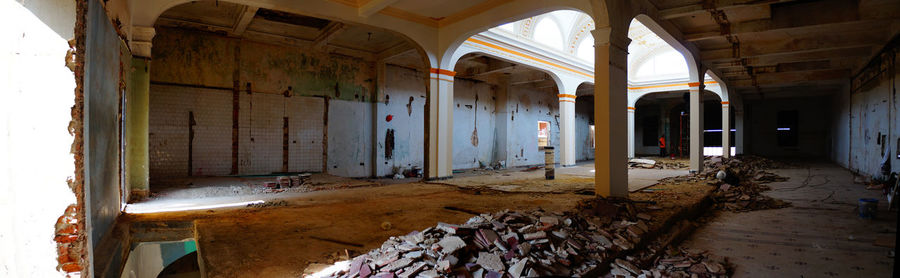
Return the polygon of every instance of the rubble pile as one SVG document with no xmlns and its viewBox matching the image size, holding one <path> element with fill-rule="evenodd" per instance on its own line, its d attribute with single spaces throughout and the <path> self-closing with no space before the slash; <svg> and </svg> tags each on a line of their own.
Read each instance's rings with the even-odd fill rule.
<svg viewBox="0 0 900 278">
<path fill-rule="evenodd" d="M 648 159 L 630 159 L 628 163 L 629 168 L 659 169 L 685 169 L 689 167 L 684 163 L 676 161 L 659 161 Z"/>
<path fill-rule="evenodd" d="M 770 187 L 763 184 L 773 182 L 784 181 L 788 179 L 764 170 L 787 165 L 763 158 L 754 156 L 743 156 L 736 158 L 722 159 L 718 157 L 705 160 L 706 168 L 700 175 L 704 177 L 718 187 L 712 196 L 717 208 L 736 212 L 769 209 L 788 207 L 789 203 L 760 194 L 761 192 L 770 190 Z M 716 177 L 722 171 L 725 177 L 720 179 Z"/>
<path fill-rule="evenodd" d="M 681 277 L 685 278 L 690 277 L 729 277 L 729 274 L 733 272 L 733 267 L 728 263 L 727 258 L 711 254 L 705 251 L 697 249 L 675 248 L 670 247 L 664 256 L 656 260 L 653 266 L 648 269 L 642 269 L 638 267 L 633 263 L 627 260 L 617 259 L 610 264 L 611 268 L 610 274 L 616 277 L 654 277 L 668 277 L 677 278 Z"/>
<path fill-rule="evenodd" d="M 648 233 L 652 216 L 638 212 L 632 203 L 619 200 L 613 201 L 600 198 L 581 203 L 575 212 L 556 213 L 539 210 L 526 212 L 508 211 L 478 215 L 461 225 L 440 223 L 436 226 L 402 236 L 390 238 L 379 248 L 354 258 L 345 266 L 323 275 L 325 277 L 435 277 L 444 276 L 487 277 L 581 276 L 613 261 L 620 252 L 633 249 L 640 243 L 644 234 Z"/>
</svg>

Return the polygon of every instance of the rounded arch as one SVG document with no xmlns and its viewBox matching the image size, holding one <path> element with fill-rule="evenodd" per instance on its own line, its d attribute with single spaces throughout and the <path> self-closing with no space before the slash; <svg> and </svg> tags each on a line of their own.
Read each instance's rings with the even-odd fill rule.
<svg viewBox="0 0 900 278">
<path fill-rule="evenodd" d="M 523 66 L 533 70 L 541 72 L 546 74 L 560 87 L 564 84 L 569 83 L 565 78 L 561 77 L 558 73 L 551 70 L 536 67 L 520 63 L 516 61 L 493 55 L 493 54 L 469 48 L 461 48 L 458 52 L 459 56 L 454 56 L 454 61 L 459 61 L 463 57 L 467 55 L 483 55 L 495 59 Z M 458 63 L 454 62 L 454 67 L 454 71 Z M 565 89 L 560 88 L 560 92 Z"/>
<path fill-rule="evenodd" d="M 440 54 L 439 58 L 441 68 L 452 68 L 457 61 L 452 58 L 462 56 L 455 53 L 468 38 L 483 31 L 506 23 L 513 22 L 558 10 L 573 10 L 583 12 L 597 22 L 596 10 L 603 10 L 603 22 L 608 22 L 605 7 L 598 9 L 592 6 L 589 1 L 567 0 L 548 1 L 534 0 L 523 0 L 499 6 L 491 13 L 481 13 L 468 18 L 465 25 L 460 22 L 442 28 L 439 40 L 443 44 L 439 46 Z"/>
<path fill-rule="evenodd" d="M 645 26 L 654 34 L 660 38 L 683 56 L 688 68 L 689 79 L 693 82 L 699 82 L 701 79 L 700 74 L 699 65 L 696 61 L 694 53 L 677 39 L 666 31 L 662 26 L 657 23 L 648 15 L 641 13 L 634 16 L 629 26 L 635 21 L 636 21 Z"/>
<path fill-rule="evenodd" d="M 686 93 L 689 91 L 685 90 L 667 90 L 665 91 L 656 91 L 634 92 L 629 92 L 628 99 L 628 107 L 636 107 L 637 102 L 642 98 L 649 95 L 656 94 L 667 94 Z M 727 101 L 720 92 L 712 90 L 704 90 L 703 92 L 718 96 L 721 101 Z"/>
<path fill-rule="evenodd" d="M 562 26 L 555 17 L 548 15 L 543 15 L 537 20 L 532 37 L 534 41 L 557 50 L 561 51 L 564 49 L 565 41 L 563 37 L 564 33 Z"/>
<path fill-rule="evenodd" d="M 594 94 L 594 82 L 586 81 L 579 83 L 576 89 L 576 96 L 580 97 L 583 96 L 593 96 Z"/>
<path fill-rule="evenodd" d="M 715 86 L 711 86 L 710 84 L 707 84 L 707 87 L 718 94 L 723 102 L 730 102 L 731 99 L 727 84 L 721 79 L 717 73 L 711 70 L 707 70 L 705 74 L 706 78 L 703 79 L 710 79 L 715 82 Z"/>
</svg>

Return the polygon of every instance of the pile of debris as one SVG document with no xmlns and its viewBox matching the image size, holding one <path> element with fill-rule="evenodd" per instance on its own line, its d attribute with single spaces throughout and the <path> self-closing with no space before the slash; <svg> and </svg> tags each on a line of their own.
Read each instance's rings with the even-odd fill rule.
<svg viewBox="0 0 900 278">
<path fill-rule="evenodd" d="M 629 160 L 628 164 L 629 168 L 659 169 L 685 169 L 689 166 L 681 162 L 675 161 L 670 162 L 666 161 L 659 161 L 648 159 L 643 159 L 635 158 Z"/>
<path fill-rule="evenodd" d="M 597 198 L 580 204 L 575 212 L 556 213 L 539 210 L 526 212 L 506 211 L 475 216 L 462 225 L 440 223 L 436 226 L 402 236 L 390 238 L 379 248 L 354 258 L 343 266 L 329 268 L 328 273 L 318 272 L 319 277 L 431 277 L 448 276 L 487 277 L 583 276 L 611 262 L 623 251 L 634 249 L 649 231 L 652 217 L 638 211 L 631 202 Z"/>
<path fill-rule="evenodd" d="M 779 208 L 788 207 L 790 203 L 769 197 L 759 193 L 772 189 L 766 183 L 786 181 L 786 178 L 764 170 L 776 167 L 782 167 L 786 165 L 767 159 L 754 156 L 744 156 L 735 158 L 723 159 L 717 157 L 706 160 L 706 169 L 699 175 L 714 182 L 712 183 L 719 188 L 713 193 L 712 197 L 719 209 L 736 212 Z"/>
<path fill-rule="evenodd" d="M 728 263 L 727 258 L 711 254 L 705 251 L 697 249 L 675 248 L 669 247 L 664 257 L 658 259 L 653 266 L 648 269 L 643 269 L 639 268 L 627 260 L 617 259 L 610 265 L 611 269 L 610 274 L 617 277 L 630 277 L 634 276 L 657 277 L 729 277 L 733 270 L 732 265 Z"/>
</svg>

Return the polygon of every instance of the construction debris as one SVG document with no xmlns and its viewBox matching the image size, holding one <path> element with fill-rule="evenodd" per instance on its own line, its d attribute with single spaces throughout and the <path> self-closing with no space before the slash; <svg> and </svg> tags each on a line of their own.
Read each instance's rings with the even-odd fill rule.
<svg viewBox="0 0 900 278">
<path fill-rule="evenodd" d="M 507 210 L 495 213 L 486 213 L 475 216 L 462 225 L 440 223 L 436 226 L 402 236 L 390 238 L 379 248 L 354 258 L 350 263 L 338 264 L 343 266 L 323 276 L 328 277 L 431 277 L 446 276 L 489 277 L 582 276 L 614 261 L 624 251 L 631 250 L 639 245 L 653 220 L 651 215 L 637 212 L 634 203 L 623 200 L 594 198 L 580 203 L 575 212 L 556 213 L 539 210 L 524 212 Z"/>
<path fill-rule="evenodd" d="M 645 159 L 634 158 L 629 160 L 628 164 L 629 168 L 659 169 L 685 169 L 689 167 L 684 163 L 676 161 L 672 161 Z"/>
<path fill-rule="evenodd" d="M 615 276 L 630 277 L 636 276 L 651 277 L 728 277 L 733 271 L 732 265 L 728 263 L 727 258 L 710 254 L 703 250 L 679 248 L 668 248 L 664 257 L 660 258 L 648 269 L 640 269 L 630 262 L 619 259 L 610 264 L 611 269 L 610 274 Z"/>
</svg>

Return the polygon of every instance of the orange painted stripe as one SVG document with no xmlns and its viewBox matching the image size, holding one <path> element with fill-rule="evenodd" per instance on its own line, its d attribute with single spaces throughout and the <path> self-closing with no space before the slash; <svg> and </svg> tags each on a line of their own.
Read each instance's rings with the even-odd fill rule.
<svg viewBox="0 0 900 278">
<path fill-rule="evenodd" d="M 548 61 L 541 59 L 536 58 L 530 55 L 497 45 L 474 38 L 470 38 L 466 40 L 473 43 L 478 44 L 494 49 L 530 60 L 561 69 L 591 78 L 593 78 L 593 75 L 577 70 L 567 67 Z"/>
<path fill-rule="evenodd" d="M 559 102 L 566 102 L 575 103 L 575 101 L 573 100 L 569 100 L 561 99 L 563 100 L 559 100 Z"/>
<path fill-rule="evenodd" d="M 450 79 L 441 78 L 437 77 L 431 77 L 431 79 L 441 80 L 443 81 L 454 82 L 454 80 Z"/>
<path fill-rule="evenodd" d="M 634 90 L 644 89 L 657 88 L 667 87 L 686 86 L 690 86 L 691 83 L 678 83 L 674 84 L 668 84 L 654 85 L 648 86 L 634 87 L 630 87 L 627 89 Z M 712 81 L 706 81 L 708 82 L 704 82 L 704 84 L 715 84 L 718 82 Z M 694 87 L 698 87 L 700 85 L 698 85 Z"/>
<path fill-rule="evenodd" d="M 432 73 L 446 75 L 451 77 L 456 75 L 456 72 L 442 69 L 436 68 L 431 68 L 430 71 Z"/>
<path fill-rule="evenodd" d="M 700 86 L 700 82 L 691 82 L 687 84 L 689 85 L 687 86 L 692 87 L 698 87 Z"/>
<path fill-rule="evenodd" d="M 728 101 L 724 101 L 720 103 L 726 105 L 730 103 Z"/>
<path fill-rule="evenodd" d="M 563 98 L 563 97 L 570 98 L 577 98 L 577 96 L 576 95 L 566 94 L 558 94 L 558 97 Z"/>
<path fill-rule="evenodd" d="M 630 110 L 634 110 L 637 108 L 633 107 L 626 107 Z"/>
</svg>

